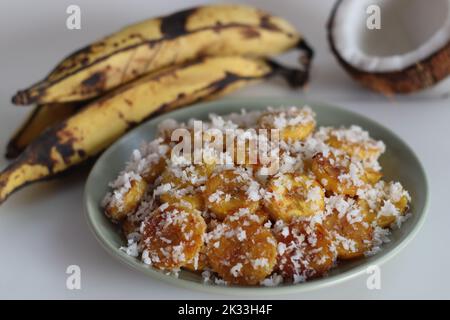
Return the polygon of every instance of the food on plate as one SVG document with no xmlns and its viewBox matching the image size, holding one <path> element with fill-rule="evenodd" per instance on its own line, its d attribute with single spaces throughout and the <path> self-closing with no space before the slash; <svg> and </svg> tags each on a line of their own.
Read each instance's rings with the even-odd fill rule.
<svg viewBox="0 0 450 320">
<path fill-rule="evenodd" d="M 384 181 L 380 181 L 370 190 L 361 189 L 359 193 L 358 202 L 363 211 L 366 216 L 366 220 L 371 223 L 374 222 L 380 227 L 384 228 L 402 219 L 408 210 L 411 199 L 410 196 L 400 183 L 396 182 L 392 182 L 387 183 Z"/>
<path fill-rule="evenodd" d="M 353 200 L 345 199 L 341 196 L 335 196 L 329 199 L 330 206 L 335 205 L 334 201 L 338 201 L 337 207 L 330 212 L 324 219 L 323 224 L 328 231 L 332 238 L 336 248 L 338 259 L 350 259 L 364 256 L 364 253 L 371 249 L 372 245 L 373 230 L 372 226 L 365 221 L 363 217 L 363 213 L 359 207 L 352 208 Z M 346 211 L 339 211 L 338 206 L 345 203 L 345 205 L 350 205 L 350 208 L 346 208 Z"/>
<path fill-rule="evenodd" d="M 250 285 L 254 285 L 258 284 L 271 274 L 277 259 L 276 241 L 270 229 L 260 224 L 259 218 L 245 209 L 239 209 L 235 215 L 229 216 L 213 230 L 208 235 L 208 242 L 206 254 L 213 270 L 225 281 L 231 284 Z"/>
<path fill-rule="evenodd" d="M 183 207 L 173 206 L 166 204 L 161 206 L 154 212 L 144 220 L 140 228 L 142 229 L 142 237 L 141 241 L 143 262 L 163 270 L 172 270 L 181 267 L 194 259 L 200 252 L 202 248 L 205 235 L 206 225 L 202 217 L 200 212 L 194 209 L 190 210 Z"/>
<path fill-rule="evenodd" d="M 123 193 L 122 198 L 112 198 L 108 205 L 105 209 L 105 211 L 109 218 L 116 220 L 123 220 L 127 215 L 132 213 L 136 210 L 144 196 L 146 192 L 148 184 L 145 180 L 140 177 L 138 177 L 130 181 L 130 185 L 123 186 L 128 190 Z"/>
<path fill-rule="evenodd" d="M 128 244 L 121 249 L 155 268 L 176 274 L 182 269 L 201 274 L 206 282 L 229 285 L 256 285 L 273 286 L 282 283 L 296 283 L 328 275 L 328 271 L 344 261 L 377 254 L 389 237 L 390 229 L 400 227 L 409 216 L 410 195 L 399 182 L 383 180 L 379 158 L 385 150 L 383 142 L 371 138 L 368 133 L 358 126 L 344 128 L 318 127 L 304 135 L 302 124 L 313 123 L 316 128 L 314 113 L 308 106 L 269 108 L 265 111 L 254 111 L 222 116 L 211 114 L 209 121 L 203 123 L 206 131 L 197 132 L 195 119 L 180 123 L 172 119 L 161 122 L 156 139 L 136 149 L 126 167 L 112 183 L 102 205 L 111 221 L 120 225 Z M 183 153 L 175 153 L 183 142 L 193 143 L 193 136 L 210 137 L 212 130 L 216 130 L 216 137 L 225 138 L 234 132 L 249 143 L 241 152 L 251 152 L 250 147 L 270 140 L 268 153 L 276 150 L 279 158 L 272 170 L 267 168 L 275 163 L 267 163 L 259 152 L 255 163 L 247 161 L 239 163 L 233 160 L 237 148 L 226 144 L 213 145 L 213 139 L 200 140 L 200 149 Z M 292 130 L 288 139 L 271 139 L 283 134 L 284 125 L 269 125 L 269 113 L 272 120 L 298 126 L 299 136 Z M 185 131 L 186 141 L 175 134 L 177 128 Z M 144 186 L 137 196 L 129 196 L 137 186 Z M 149 171 L 156 172 L 151 181 L 143 178 Z M 113 216 L 110 209 L 113 205 L 122 209 Z M 193 160 L 198 152 L 203 152 L 199 163 Z M 267 136 L 267 128 L 277 129 Z M 236 141 L 236 137 L 231 136 L 230 141 Z M 279 115 L 283 120 L 275 120 Z"/>
<path fill-rule="evenodd" d="M 251 213 L 255 212 L 260 207 L 259 183 L 245 170 L 234 169 L 236 170 L 227 170 L 215 172 L 206 182 L 203 194 L 205 200 L 206 206 L 218 219 L 223 220 L 228 216 L 236 212 L 241 208 L 245 208 Z"/>
<path fill-rule="evenodd" d="M 269 212 L 272 220 L 280 220 L 289 221 L 293 218 L 300 217 L 314 216 L 319 211 L 323 211 L 325 204 L 324 199 L 325 197 L 323 189 L 316 180 L 307 176 L 300 174 L 284 173 L 276 176 L 270 179 L 266 187 L 271 196 L 265 201 L 265 205 Z"/>
<path fill-rule="evenodd" d="M 316 123 L 313 115 L 310 109 L 306 109 L 288 108 L 289 109 L 275 110 L 270 110 L 264 113 L 259 117 L 258 122 L 259 127 L 266 129 L 276 129 L 280 130 L 280 138 L 286 141 L 304 140 L 314 131 Z"/>
<path fill-rule="evenodd" d="M 336 250 L 331 237 L 322 224 L 314 220 L 309 220 L 295 219 L 286 225 L 283 220 L 279 220 L 274 229 L 275 236 L 276 234 L 278 255 L 277 271 L 285 278 L 291 280 L 295 283 L 304 281 L 307 279 L 323 276 L 333 265 L 336 258 Z"/>
</svg>

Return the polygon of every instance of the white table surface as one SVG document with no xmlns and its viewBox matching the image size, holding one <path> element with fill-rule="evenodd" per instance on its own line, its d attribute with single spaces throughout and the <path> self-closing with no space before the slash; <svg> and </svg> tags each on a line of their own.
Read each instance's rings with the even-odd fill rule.
<svg viewBox="0 0 450 320">
<path fill-rule="evenodd" d="M 278 83 L 265 83 L 238 92 L 233 96 L 296 96 L 333 103 L 366 115 L 394 130 L 415 150 L 425 166 L 429 178 L 431 195 L 428 219 L 420 233 L 407 248 L 382 267 L 382 290 L 367 290 L 365 275 L 336 286 L 307 293 L 284 296 L 267 296 L 268 299 L 388 298 L 450 298 L 450 249 L 450 211 L 448 206 L 450 175 L 450 102 L 442 93 L 450 89 L 448 82 L 431 91 L 408 97 L 401 97 L 391 100 L 364 90 L 352 81 L 337 64 L 329 50 L 326 40 L 325 24 L 333 1 L 300 0 L 284 1 L 244 1 L 288 18 L 302 31 L 316 51 L 310 86 L 306 92 L 289 90 Z M 0 207 L 0 298 L 69 298 L 192 299 L 231 298 L 180 289 L 152 279 L 129 269 L 108 255 L 96 241 L 87 226 L 82 209 L 83 184 L 88 170 L 74 172 L 64 179 L 37 184 L 21 190 Z M 12 94 L 44 76 L 63 56 L 97 38 L 113 31 L 124 25 L 152 16 L 166 13 L 202 2 L 182 0 L 160 1 L 140 0 L 80 0 L 38 1 L 12 0 L 0 2 L 0 102 L 0 150 L 3 150 L 10 135 L 28 112 L 26 107 L 15 107 L 9 102 Z M 69 30 L 65 28 L 66 9 L 69 4 L 79 4 L 82 14 L 82 30 Z M 66 290 L 66 267 L 73 264 L 81 266 L 81 290 Z M 4 167 L 8 162 L 1 158 L 0 167 Z"/>
</svg>

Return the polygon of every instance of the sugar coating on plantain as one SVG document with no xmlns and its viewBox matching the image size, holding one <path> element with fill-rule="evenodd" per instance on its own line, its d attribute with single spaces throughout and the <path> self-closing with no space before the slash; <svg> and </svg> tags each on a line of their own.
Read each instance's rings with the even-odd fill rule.
<svg viewBox="0 0 450 320">
<path fill-rule="evenodd" d="M 248 210 L 244 210 L 245 214 L 241 215 L 229 216 L 212 231 L 208 233 L 207 240 L 208 242 L 206 254 L 213 270 L 224 280 L 228 283 L 244 285 L 254 285 L 258 284 L 271 274 L 276 262 L 277 253 L 276 248 L 276 241 L 269 229 L 261 225 L 258 217 L 249 213 Z"/>
<path fill-rule="evenodd" d="M 260 116 L 258 120 L 258 126 L 263 129 L 273 130 L 271 129 L 279 130 L 280 139 L 287 141 L 300 141 L 304 140 L 311 135 L 315 128 L 316 123 L 314 117 L 315 115 L 309 107 L 297 108 L 293 107 L 274 110 L 272 109 Z"/>
<path fill-rule="evenodd" d="M 327 199 L 327 211 L 323 220 L 323 224 L 330 234 L 336 247 L 338 258 L 343 260 L 352 259 L 364 256 L 366 252 L 370 251 L 373 245 L 374 235 L 374 229 L 367 221 L 363 212 L 354 199 L 345 197 L 341 195 L 336 195 Z"/>
<path fill-rule="evenodd" d="M 307 217 L 321 213 L 324 209 L 324 193 L 323 189 L 319 183 L 305 175 L 287 173 L 285 174 L 277 175 L 268 181 L 267 187 L 267 191 L 270 196 L 265 198 L 264 203 L 273 220 L 280 220 L 289 221 L 296 217 Z"/>
<path fill-rule="evenodd" d="M 142 235 L 141 244 L 143 248 L 142 257 L 142 261 L 147 264 L 159 269 L 171 271 L 176 271 L 181 267 L 193 260 L 195 256 L 199 254 L 203 245 L 206 228 L 206 224 L 198 211 L 192 210 L 188 210 L 184 208 L 164 204 L 159 208 L 141 225 L 141 231 Z"/>
<path fill-rule="evenodd" d="M 200 251 L 199 252 L 193 259 L 183 266 L 184 269 L 195 272 L 200 272 L 206 270 L 210 268 L 210 266 L 206 253 L 206 245 L 203 245 Z"/>
<path fill-rule="evenodd" d="M 401 225 L 409 208 L 409 205 L 411 198 L 409 194 L 399 182 L 392 182 L 379 181 L 370 189 L 362 189 L 358 190 L 358 204 L 366 217 L 366 221 L 376 226 L 383 228 L 387 228 L 395 224 Z"/>
<path fill-rule="evenodd" d="M 350 157 L 354 157 L 365 162 L 366 164 L 370 165 L 377 161 L 380 156 L 385 150 L 385 146 L 382 141 L 378 141 L 370 137 L 369 133 L 358 126 L 353 125 L 347 128 L 343 127 L 337 128 L 324 127 L 319 130 L 318 135 L 322 135 L 325 142 L 333 148 L 338 149 L 349 155 Z"/>
<path fill-rule="evenodd" d="M 122 221 L 121 226 L 121 230 L 124 236 L 127 238 L 136 232 L 139 232 L 140 224 L 141 223 L 136 220 L 131 218 L 133 216 L 129 215 L 131 216 L 127 216 L 127 218 Z"/>
<path fill-rule="evenodd" d="M 205 189 L 203 193 L 204 199 L 207 207 L 218 219 L 223 220 L 229 215 L 237 211 L 241 208 L 245 208 L 249 210 L 249 212 L 254 212 L 259 208 L 261 198 L 260 185 L 257 181 L 253 179 L 252 175 L 243 168 L 235 168 L 214 173 L 208 180 L 205 185 Z"/>
<path fill-rule="evenodd" d="M 204 210 L 204 202 L 200 192 L 197 188 L 205 183 L 207 176 L 200 166 L 189 165 L 189 166 L 183 168 L 175 167 L 170 167 L 165 169 L 161 176 L 160 184 L 155 188 L 155 196 L 159 197 L 160 201 L 172 204 L 180 204 L 188 208 L 199 210 Z"/>
<path fill-rule="evenodd" d="M 361 162 L 355 161 L 345 155 L 337 156 L 330 152 L 326 157 L 323 153 L 318 153 L 313 156 L 311 164 L 311 170 L 315 177 L 327 191 L 336 194 L 344 194 L 352 197 L 356 195 L 358 188 L 368 182 L 366 175 L 366 172 Z"/>
<path fill-rule="evenodd" d="M 105 208 L 105 214 L 115 221 L 120 221 L 126 218 L 126 216 L 132 214 L 138 207 L 141 201 L 144 196 L 148 186 L 148 183 L 139 176 L 132 178 L 129 182 L 125 183 L 123 187 L 113 193 L 108 203 Z"/>
<path fill-rule="evenodd" d="M 204 210 L 204 202 L 200 190 L 205 183 L 212 171 L 215 165 L 213 162 L 193 164 L 193 152 L 186 154 L 182 152 L 178 154 L 172 149 L 171 155 L 166 161 L 166 165 L 160 177 L 157 181 L 158 186 L 155 191 L 155 196 L 158 196 L 162 202 L 183 204 L 189 207 L 199 210 Z M 191 132 L 188 137 L 191 141 L 192 137 L 192 133 Z M 162 127 L 160 130 L 164 130 Z"/>
<path fill-rule="evenodd" d="M 277 247 L 278 257 L 276 268 L 276 272 L 280 273 L 285 279 L 289 279 L 295 283 L 302 282 L 310 278 L 322 276 L 333 266 L 336 258 L 336 252 L 330 236 L 326 229 L 319 223 L 312 219 L 301 219 L 297 218 L 286 224 L 281 220 L 276 223 L 274 229 L 274 233 L 278 243 Z"/>
<path fill-rule="evenodd" d="M 113 182 L 109 186 L 114 189 L 107 194 L 103 200 L 102 205 L 105 209 L 105 214 L 114 221 L 119 221 L 136 211 L 144 198 L 147 191 L 152 187 L 154 180 L 160 173 L 169 149 L 168 145 L 162 143 L 162 139 L 156 139 L 148 143 L 144 143 L 139 148 L 134 150 L 129 161 L 126 165 L 124 169 Z"/>
</svg>

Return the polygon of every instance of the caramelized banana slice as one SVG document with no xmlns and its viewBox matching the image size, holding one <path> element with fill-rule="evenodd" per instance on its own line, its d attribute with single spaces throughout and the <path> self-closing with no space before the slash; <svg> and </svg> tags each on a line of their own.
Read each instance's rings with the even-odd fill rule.
<svg viewBox="0 0 450 320">
<path fill-rule="evenodd" d="M 400 183 L 394 182 L 385 183 L 384 181 L 380 181 L 373 188 L 359 191 L 359 196 L 358 203 L 362 210 L 366 216 L 366 221 L 370 223 L 374 223 L 381 228 L 385 228 L 389 227 L 395 223 L 401 223 L 402 219 L 409 209 L 410 196 Z"/>
<path fill-rule="evenodd" d="M 229 216 L 211 232 L 207 236 L 208 242 L 206 253 L 212 268 L 222 278 L 226 281 L 233 284 L 248 285 L 255 285 L 271 274 L 277 259 L 276 241 L 270 230 L 264 227 L 257 221 L 251 218 L 244 216 L 239 217 Z"/>
<path fill-rule="evenodd" d="M 315 116 L 311 109 L 307 107 L 300 108 L 294 107 L 278 110 L 271 110 L 261 115 L 258 121 L 259 127 L 265 129 L 276 129 L 280 130 L 280 139 L 287 141 L 302 141 L 312 134 L 315 128 L 316 123 L 314 118 Z"/>
<path fill-rule="evenodd" d="M 239 169 L 232 170 L 226 170 L 215 173 L 209 178 L 205 185 L 205 189 L 203 193 L 205 203 L 208 209 L 215 214 L 218 219 L 223 220 L 229 215 L 237 211 L 241 208 L 247 208 L 252 213 L 256 211 L 259 207 L 261 197 L 260 194 L 260 186 L 247 171 Z"/>
<path fill-rule="evenodd" d="M 304 175 L 286 173 L 274 177 L 268 182 L 267 191 L 271 196 L 266 199 L 264 203 L 273 220 L 280 220 L 289 221 L 295 217 L 305 217 L 314 215 L 324 210 L 324 192 L 321 186 L 314 180 Z"/>
<path fill-rule="evenodd" d="M 403 187 L 399 182 L 390 182 L 384 186 L 384 198 L 377 216 L 377 224 L 381 227 L 385 228 L 390 226 L 394 223 L 400 223 L 402 219 L 401 219 L 407 212 L 409 208 L 409 203 L 411 199 L 409 194 Z"/>
<path fill-rule="evenodd" d="M 209 268 L 210 267 L 208 259 L 206 255 L 206 245 L 203 245 L 202 248 L 198 254 L 189 262 L 185 265 L 182 267 L 190 271 L 197 272 L 203 271 Z"/>
<path fill-rule="evenodd" d="M 264 208 L 260 208 L 253 214 L 257 217 L 260 224 L 264 224 L 268 222 L 270 217 L 270 213 Z"/>
<path fill-rule="evenodd" d="M 207 168 L 204 166 L 199 166 L 191 165 L 184 168 L 167 168 L 162 175 L 160 184 L 155 191 L 155 195 L 159 197 L 161 202 L 166 202 L 170 204 L 178 204 L 188 208 L 190 208 L 202 211 L 204 208 L 204 203 L 202 195 L 197 189 L 206 182 L 209 173 Z"/>
<path fill-rule="evenodd" d="M 124 219 L 128 215 L 132 214 L 138 207 L 146 192 L 148 185 L 146 181 L 139 177 L 137 177 L 127 183 L 121 188 L 113 192 L 105 208 L 105 214 L 109 217 L 114 221 L 119 221 Z"/>
<path fill-rule="evenodd" d="M 165 167 L 167 158 L 170 154 L 170 146 L 164 143 L 162 138 L 157 138 L 148 143 L 143 143 L 140 148 L 133 151 L 130 161 L 126 165 L 125 171 L 129 172 L 133 172 L 140 175 L 149 185 L 153 185 L 157 177 L 159 177 Z"/>
<path fill-rule="evenodd" d="M 311 169 L 317 179 L 325 189 L 327 191 L 336 194 L 344 194 L 353 197 L 356 195 L 357 189 L 365 183 L 365 171 L 360 162 L 351 161 L 351 159 L 346 156 L 337 157 L 331 153 L 326 157 L 322 153 L 318 153 L 312 157 Z"/>
<path fill-rule="evenodd" d="M 166 159 L 165 157 L 161 157 L 152 164 L 143 172 L 142 176 L 145 181 L 150 185 L 154 183 L 157 178 L 161 175 L 165 168 L 166 164 Z"/>
<path fill-rule="evenodd" d="M 351 157 L 356 157 L 364 162 L 371 163 L 377 160 L 381 154 L 385 151 L 385 146 L 383 142 L 374 140 L 369 136 L 368 132 L 362 129 L 361 127 L 353 125 L 348 128 L 341 128 L 337 129 L 331 128 L 325 128 L 322 130 L 327 131 L 327 136 L 326 143 L 332 147 L 341 150 L 346 153 Z"/>
<path fill-rule="evenodd" d="M 140 222 L 134 219 L 130 219 L 130 216 L 126 216 L 128 217 L 122 221 L 121 228 L 122 232 L 126 239 L 129 235 L 136 232 L 139 232 Z"/>
<path fill-rule="evenodd" d="M 354 216 L 351 211 L 347 214 L 343 214 L 335 211 L 326 216 L 324 220 L 324 226 L 329 232 L 332 238 L 337 251 L 338 259 L 346 260 L 361 257 L 372 248 L 373 229 L 369 224 L 357 216 L 359 215 Z"/>
<path fill-rule="evenodd" d="M 373 169 L 367 168 L 365 168 L 363 176 L 362 175 L 361 180 L 368 184 L 373 185 L 374 185 L 379 181 L 380 181 L 383 176 L 383 174 L 379 171 Z"/>
<path fill-rule="evenodd" d="M 318 277 L 324 275 L 333 265 L 336 257 L 335 250 L 330 237 L 326 229 L 320 224 L 308 220 L 294 219 L 288 225 L 277 223 L 275 227 L 275 236 L 278 242 L 278 259 L 276 269 L 285 279 L 289 279 L 295 283 L 304 281 L 309 278 Z"/>
<path fill-rule="evenodd" d="M 164 204 L 153 213 L 148 219 L 144 221 L 141 227 L 143 236 L 141 242 L 143 249 L 142 258 L 143 262 L 159 269 L 173 271 L 177 270 L 191 261 L 199 254 L 203 245 L 206 228 L 206 224 L 198 211 L 181 208 Z"/>
</svg>

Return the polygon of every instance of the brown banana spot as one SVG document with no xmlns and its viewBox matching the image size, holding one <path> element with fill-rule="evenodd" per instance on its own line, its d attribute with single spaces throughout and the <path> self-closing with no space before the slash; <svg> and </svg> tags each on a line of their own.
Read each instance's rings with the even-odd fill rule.
<svg viewBox="0 0 450 320">
<path fill-rule="evenodd" d="M 17 160 L 17 163 L 33 165 L 42 165 L 48 168 L 49 172 L 53 173 L 56 160 L 51 157 L 53 147 L 57 151 L 66 164 L 70 164 L 70 159 L 77 152 L 73 146 L 77 139 L 68 131 L 66 131 L 66 122 L 54 126 L 47 130 L 28 147 Z M 61 142 L 60 136 L 65 137 L 64 142 Z"/>
<path fill-rule="evenodd" d="M 92 74 L 87 78 L 81 82 L 83 93 L 84 91 L 88 92 L 96 90 L 101 89 L 104 87 L 106 80 L 106 76 L 104 72 L 103 71 L 99 71 Z"/>
<path fill-rule="evenodd" d="M 13 96 L 11 100 L 13 104 L 18 105 L 27 105 L 42 98 L 44 96 L 45 96 L 46 87 L 44 82 L 40 82 L 32 89 L 34 90 L 20 90 Z"/>
<path fill-rule="evenodd" d="M 212 25 L 212 29 L 215 33 L 219 33 L 223 30 L 224 26 L 219 20 L 213 27 Z"/>
<path fill-rule="evenodd" d="M 78 150 L 77 151 L 77 152 L 80 158 L 85 158 L 87 154 L 85 150 L 80 149 Z"/>
<path fill-rule="evenodd" d="M 124 119 L 124 123 L 125 122 L 127 126 L 127 130 L 128 130 L 135 127 L 141 123 L 140 121 L 133 121 Z"/>
<path fill-rule="evenodd" d="M 186 26 L 187 21 L 190 16 L 197 11 L 197 8 L 190 8 L 161 18 L 161 22 L 160 29 L 161 27 L 161 32 L 164 36 L 164 38 L 169 39 L 175 38 L 179 36 L 184 35 L 188 33 Z"/>
<path fill-rule="evenodd" d="M 241 30 L 241 33 L 244 38 L 249 39 L 256 38 L 260 37 L 260 32 L 257 30 L 253 28 L 245 28 Z"/>
<path fill-rule="evenodd" d="M 78 64 L 85 66 L 89 63 L 89 56 L 93 53 L 94 49 L 94 45 L 88 45 L 77 50 L 71 54 L 69 56 L 64 62 L 56 67 L 51 73 L 57 73 L 62 72 L 73 67 L 74 66 Z"/>
<path fill-rule="evenodd" d="M 274 31 L 281 31 L 279 27 L 272 23 L 270 19 L 270 15 L 267 14 L 263 14 L 260 19 L 260 26 L 263 28 Z"/>
<path fill-rule="evenodd" d="M 143 34 L 137 33 L 133 33 L 129 35 L 129 38 L 132 39 L 136 38 L 142 41 L 143 42 L 147 41 L 147 39 L 146 38 L 141 35 Z"/>
</svg>

